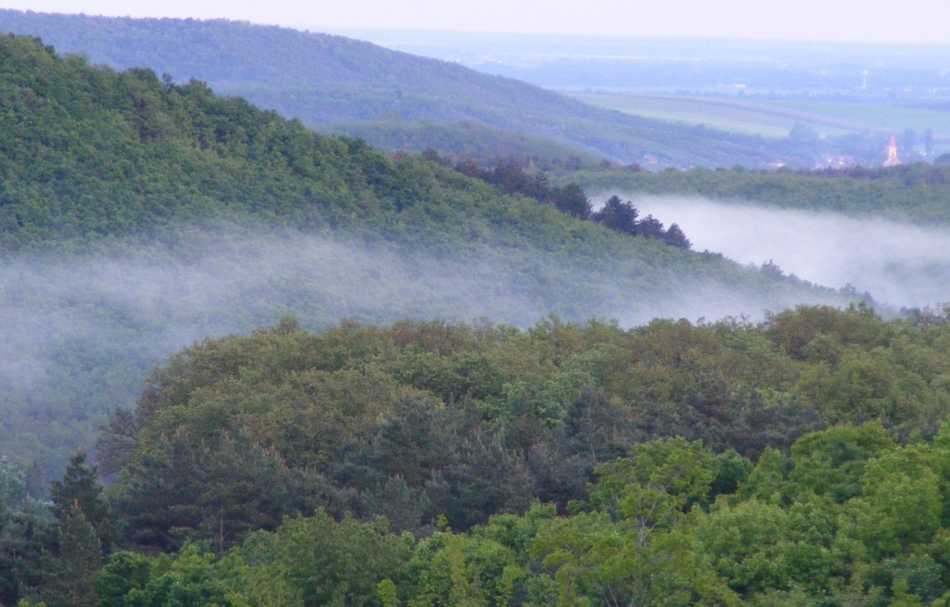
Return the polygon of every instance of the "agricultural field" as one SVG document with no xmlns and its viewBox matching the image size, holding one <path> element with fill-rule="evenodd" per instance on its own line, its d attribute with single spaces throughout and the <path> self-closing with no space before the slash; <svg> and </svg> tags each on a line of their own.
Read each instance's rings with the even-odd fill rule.
<svg viewBox="0 0 950 607">
<path fill-rule="evenodd" d="M 587 103 L 640 116 L 692 124 L 703 124 L 710 127 L 745 134 L 761 135 L 768 137 L 785 137 L 796 123 L 806 124 L 827 137 L 858 131 L 867 132 L 899 133 L 909 128 L 921 133 L 929 129 L 933 129 L 936 140 L 950 141 L 950 109 L 934 105 L 889 102 L 881 100 L 866 101 L 828 99 L 753 97 L 700 97 L 617 92 L 573 92 L 573 96 Z"/>
</svg>

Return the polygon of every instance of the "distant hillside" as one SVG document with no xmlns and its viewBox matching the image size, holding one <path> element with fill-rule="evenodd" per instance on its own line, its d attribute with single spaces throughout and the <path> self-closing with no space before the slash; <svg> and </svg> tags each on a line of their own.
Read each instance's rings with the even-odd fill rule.
<svg viewBox="0 0 950 607">
<path fill-rule="evenodd" d="M 607 191 L 664 195 L 681 194 L 770 206 L 818 211 L 832 211 L 858 217 L 882 217 L 928 225 L 935 224 L 950 225 L 950 166 L 930 165 L 921 163 L 889 169 L 873 169 L 857 168 L 841 171 L 799 172 L 787 171 L 710 170 L 674 171 L 655 173 L 609 170 L 592 170 L 562 174 L 560 180 L 580 183 L 589 194 Z"/>
<path fill-rule="evenodd" d="M 226 21 L 142 20 L 0 11 L 0 31 L 39 36 L 61 51 L 83 53 L 93 61 L 121 69 L 147 67 L 181 81 L 195 78 L 208 82 L 218 93 L 238 95 L 319 129 L 356 122 L 475 123 L 524 136 L 551 141 L 624 163 L 655 161 L 657 166 L 764 166 L 778 159 L 811 166 L 807 154 L 782 152 L 774 141 L 640 118 L 592 106 L 510 79 L 486 75 L 455 64 L 413 56 L 347 38 Z"/>
<path fill-rule="evenodd" d="M 500 161 L 510 160 L 522 164 L 531 163 L 544 170 L 568 170 L 601 165 L 605 158 L 545 139 L 530 137 L 471 122 L 449 123 L 384 121 L 380 122 L 349 123 L 332 127 L 332 131 L 363 140 L 375 147 L 398 152 L 421 153 L 436 149 L 440 154 L 456 161 L 471 160 L 485 166 L 494 166 Z"/>
<path fill-rule="evenodd" d="M 217 97 L 204 84 L 172 85 L 147 70 L 116 71 L 91 67 L 76 57 L 62 59 L 35 39 L 0 36 L 0 259 L 0 315 L 5 327 L 0 349 L 0 456 L 45 462 L 54 475 L 72 450 L 86 446 L 107 412 L 134 399 L 148 370 L 167 354 L 203 338 L 247 331 L 292 312 L 305 327 L 322 328 L 347 318 L 376 323 L 406 318 L 465 320 L 483 318 L 525 326 L 554 313 L 567 321 L 609 317 L 631 325 L 659 316 L 716 317 L 780 308 L 800 302 L 843 302 L 836 293 L 740 266 L 719 256 L 691 253 L 643 238 L 624 236 L 527 198 L 504 196 L 487 184 L 414 156 L 396 161 L 356 140 L 316 135 L 299 123 L 257 109 L 242 100 Z"/>
</svg>

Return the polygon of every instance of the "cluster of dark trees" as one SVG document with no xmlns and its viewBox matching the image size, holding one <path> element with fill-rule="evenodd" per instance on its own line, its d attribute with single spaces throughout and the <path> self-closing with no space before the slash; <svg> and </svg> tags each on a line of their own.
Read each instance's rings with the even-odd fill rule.
<svg viewBox="0 0 950 607">
<path fill-rule="evenodd" d="M 681 228 L 675 222 L 665 229 L 663 223 L 651 215 L 639 220 L 639 212 L 631 202 L 622 200 L 615 195 L 610 197 L 600 210 L 591 215 L 593 220 L 614 230 L 626 234 L 661 240 L 667 244 L 685 249 L 691 248 L 691 243 Z"/>
<path fill-rule="evenodd" d="M 467 160 L 456 163 L 455 169 L 468 176 L 480 179 L 495 186 L 505 193 L 526 196 L 543 203 L 552 205 L 562 212 L 576 218 L 595 222 L 626 235 L 656 239 L 680 248 L 689 249 L 691 244 L 682 229 L 674 222 L 668 229 L 652 215 L 639 220 L 639 212 L 631 201 L 624 201 L 616 196 L 611 197 L 600 210 L 594 211 L 593 206 L 581 187 L 574 182 L 560 187 L 553 186 L 545 174 L 538 172 L 528 172 L 516 162 L 501 162 L 489 169 L 483 168 L 473 161 Z M 428 150 L 424 154 L 425 159 L 445 164 L 450 163 L 433 150 Z"/>
<path fill-rule="evenodd" d="M 758 325 L 731 321 L 708 325 L 663 321 L 628 331 L 609 324 L 565 325 L 553 320 L 530 329 L 403 322 L 384 328 L 347 324 L 321 334 L 307 333 L 290 320 L 250 336 L 208 341 L 183 351 L 154 373 L 134 411 L 118 411 L 103 434 L 97 454 L 99 470 L 112 484 L 103 492 L 95 469 L 79 454 L 46 496 L 32 492 L 17 467 L 0 465 L 0 604 L 140 606 L 267 605 L 468 606 L 617 605 L 946 605 L 950 599 L 950 563 L 946 548 L 950 503 L 950 393 L 948 389 L 950 316 L 935 314 L 885 323 L 866 309 L 801 308 Z"/>
</svg>

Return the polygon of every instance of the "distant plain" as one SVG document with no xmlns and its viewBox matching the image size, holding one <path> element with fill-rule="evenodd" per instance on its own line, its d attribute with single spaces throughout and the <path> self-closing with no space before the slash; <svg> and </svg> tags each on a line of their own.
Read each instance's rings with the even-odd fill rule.
<svg viewBox="0 0 950 607">
<path fill-rule="evenodd" d="M 893 102 L 883 99 L 848 99 L 793 97 L 746 96 L 703 96 L 660 94 L 645 94 L 641 92 L 589 91 L 582 92 L 572 91 L 570 95 L 589 104 L 634 115 L 689 124 L 703 124 L 709 127 L 738 133 L 778 138 L 786 137 L 796 123 L 808 125 L 822 135 L 834 136 L 856 131 L 878 133 L 899 133 L 909 128 L 921 133 L 932 128 L 936 140 L 950 140 L 950 106 L 937 104 Z"/>
</svg>

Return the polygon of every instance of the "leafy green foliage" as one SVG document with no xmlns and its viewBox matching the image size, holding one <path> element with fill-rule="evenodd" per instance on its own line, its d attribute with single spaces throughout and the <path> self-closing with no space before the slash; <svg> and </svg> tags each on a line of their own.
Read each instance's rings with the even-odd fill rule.
<svg viewBox="0 0 950 607">
<path fill-rule="evenodd" d="M 564 213 L 579 219 L 590 219 L 614 231 L 631 236 L 640 236 L 657 239 L 674 246 L 689 249 L 691 244 L 677 224 L 672 224 L 668 230 L 663 228 L 663 224 L 650 215 L 638 222 L 638 211 L 630 201 L 621 201 L 619 197 L 613 196 L 605 203 L 602 209 L 594 213 L 590 201 L 580 187 L 573 183 L 560 187 L 551 187 L 545 174 L 531 174 L 512 161 L 500 163 L 490 170 L 481 169 L 474 161 L 456 163 L 456 170 L 471 177 L 475 177 L 492 184 L 508 194 L 518 194 L 530 197 L 542 203 L 551 204 Z M 448 160 L 440 157 L 436 152 L 430 152 L 426 157 L 446 165 L 451 164 Z"/>
<path fill-rule="evenodd" d="M 841 500 L 815 494 L 808 479 L 799 479 L 793 471 L 809 465 L 816 444 L 860 450 L 881 428 L 867 425 L 862 428 L 838 427 L 806 436 L 792 446 L 787 466 L 776 473 L 786 489 L 782 500 L 761 500 L 744 487 L 759 482 L 753 475 L 739 482 L 739 491 L 710 499 L 711 479 L 721 472 L 723 459 L 696 442 L 669 439 L 640 443 L 626 457 L 604 467 L 591 486 L 589 501 L 578 502 L 575 514 L 558 515 L 554 507 L 537 504 L 521 515 L 497 515 L 464 534 L 441 530 L 422 538 L 391 534 L 383 521 L 361 523 L 347 517 L 337 522 L 321 511 L 312 517 L 288 519 L 276 531 L 253 534 L 218 560 L 204 552 L 201 575 L 189 578 L 212 588 L 229 588 L 228 605 L 306 605 L 539 607 L 543 605 L 619 607 L 625 605 L 944 605 L 948 594 L 947 536 L 940 519 L 947 514 L 941 498 L 948 490 L 944 441 L 950 425 L 932 442 L 891 446 L 868 459 L 856 494 Z M 100 595 L 107 605 L 156 604 L 118 601 L 118 596 L 136 597 L 139 589 L 155 586 L 169 570 L 179 570 L 195 562 L 196 548 L 188 545 L 177 556 L 144 557 L 123 553 L 114 555 L 99 577 Z M 775 453 L 765 452 L 754 466 L 758 470 L 770 466 Z M 619 492 L 626 496 L 619 503 L 602 498 Z M 655 514 L 665 511 L 676 515 L 665 519 Z"/>
<path fill-rule="evenodd" d="M 89 467 L 86 462 L 86 454 L 80 452 L 72 458 L 62 479 L 54 482 L 50 490 L 53 514 L 61 525 L 65 526 L 68 521 L 75 529 L 71 532 L 76 533 L 76 529 L 84 530 L 85 525 L 91 526 L 101 546 L 107 553 L 116 534 L 115 524 L 99 483 L 97 471 L 94 467 Z"/>
<path fill-rule="evenodd" d="M 105 559 L 94 519 L 107 511 L 92 469 L 77 455 L 63 481 L 53 486 L 53 518 L 32 510 L 24 497 L 0 529 L 3 601 L 45 599 L 49 605 L 309 605 L 513 607 L 659 605 L 941 605 L 950 592 L 947 523 L 950 518 L 950 424 L 947 420 L 950 323 L 937 317 L 885 322 L 862 307 L 845 310 L 801 308 L 756 324 L 731 321 L 696 325 L 660 321 L 629 331 L 610 324 L 567 325 L 551 320 L 526 331 L 504 326 L 403 322 L 385 328 L 348 323 L 315 335 L 289 319 L 252 335 L 205 341 L 178 354 L 154 372 L 134 412 L 119 412 L 103 438 L 102 466 L 116 474 L 108 510 L 124 530 Z M 892 368 L 897 406 L 865 421 L 866 406 L 842 410 L 837 402 L 818 397 L 807 377 L 847 367 L 852 357 L 872 354 Z M 873 398 L 877 375 L 850 375 L 857 399 Z M 24 474 L 9 466 L 9 494 L 23 495 Z"/>
<path fill-rule="evenodd" d="M 316 336 L 289 322 L 248 336 L 206 342 L 180 353 L 153 374 L 135 412 L 119 413 L 111 431 L 103 435 L 103 466 L 119 472 L 115 504 L 130 523 L 129 541 L 168 550 L 188 540 L 210 541 L 220 554 L 254 529 L 275 530 L 283 518 L 320 507 L 335 515 L 387 516 L 397 530 L 430 531 L 441 515 L 452 528 L 466 530 L 501 512 L 524 512 L 535 498 L 554 503 L 562 513 L 581 499 L 617 519 L 637 520 L 640 530 L 672 529 L 693 507 L 707 507 L 721 494 L 785 505 L 794 489 L 840 504 L 861 495 L 867 462 L 896 448 L 895 437 L 933 436 L 950 407 L 945 377 L 950 365 L 943 352 L 949 325 L 882 321 L 862 307 L 844 311 L 805 308 L 773 317 L 762 325 L 728 322 L 701 324 L 659 322 L 628 331 L 600 322 L 581 327 L 550 321 L 525 332 L 505 327 L 403 322 L 384 329 L 348 323 Z M 903 379 L 893 387 L 897 414 L 880 409 L 866 425 L 835 428 L 800 439 L 806 433 L 835 424 L 867 421 L 863 406 L 845 410 L 815 391 L 808 377 L 847 369 L 852 357 L 873 353 Z M 816 343 L 831 341 L 843 355 L 834 360 L 801 358 Z M 876 375 L 853 375 L 851 389 L 869 400 Z M 792 465 L 774 450 L 792 446 Z M 588 495 L 585 481 L 598 478 L 596 491 Z M 763 454 L 755 468 L 743 458 Z M 672 437 L 646 446 L 640 440 Z M 911 343 L 920 357 L 906 357 Z M 713 456 L 697 440 L 721 453 Z"/>
<path fill-rule="evenodd" d="M 95 580 L 101 566 L 102 552 L 101 545 L 95 529 L 79 507 L 74 506 L 59 522 L 58 550 L 42 592 L 51 606 L 94 607 L 99 603 L 95 587 Z"/>
</svg>

